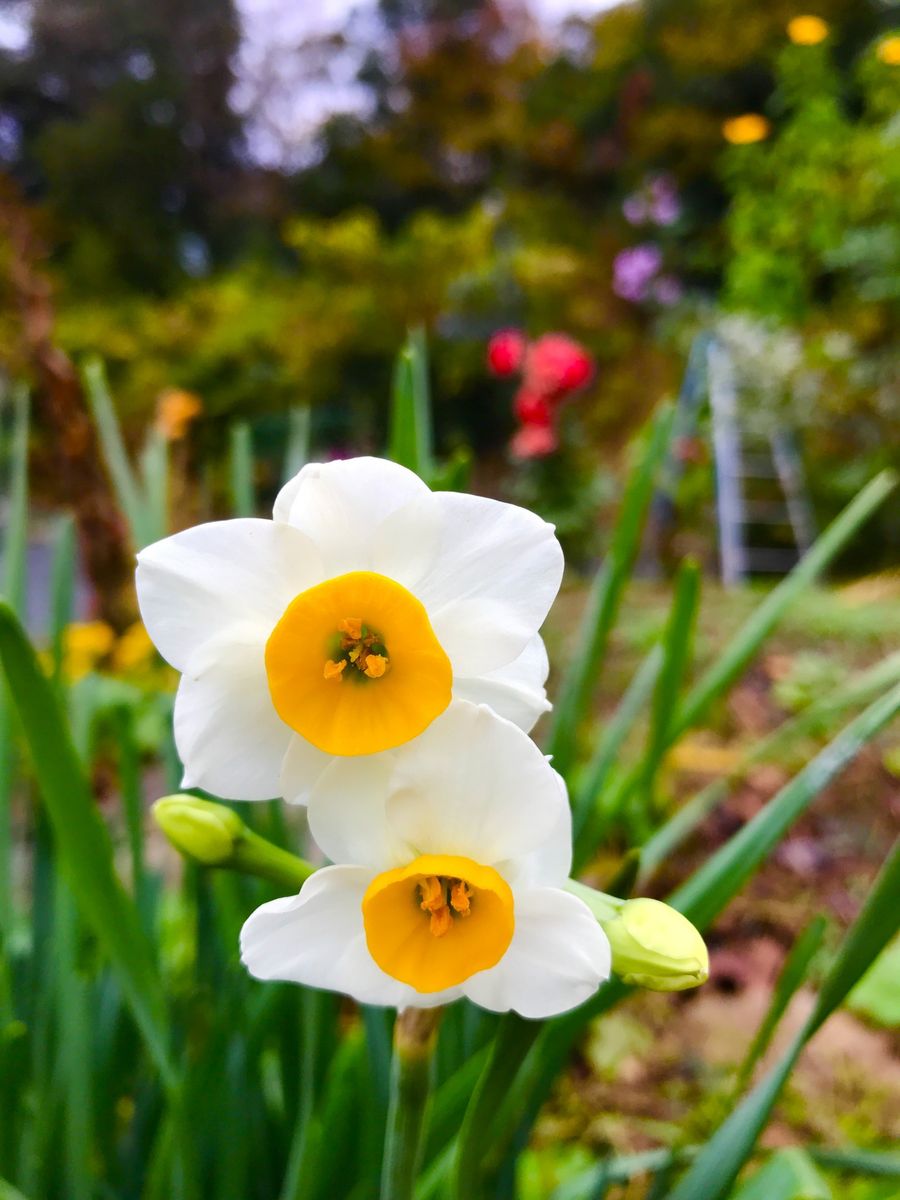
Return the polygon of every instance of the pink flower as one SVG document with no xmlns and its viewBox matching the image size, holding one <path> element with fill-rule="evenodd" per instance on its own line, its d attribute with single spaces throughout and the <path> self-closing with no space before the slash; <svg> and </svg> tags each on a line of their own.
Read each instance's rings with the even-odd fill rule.
<svg viewBox="0 0 900 1200">
<path fill-rule="evenodd" d="M 544 457 L 554 452 L 558 447 L 558 439 L 556 431 L 552 424 L 545 425 L 532 423 L 520 426 L 510 443 L 510 449 L 513 456 L 520 459 L 526 459 Z"/>
<path fill-rule="evenodd" d="M 499 377 L 509 376 L 519 370 L 523 362 L 527 345 L 525 336 L 517 329 L 504 329 L 493 335 L 489 342 L 487 352 L 487 364 L 492 373 Z"/>
<path fill-rule="evenodd" d="M 594 373 L 593 360 L 586 350 L 575 341 L 563 334 L 547 334 L 538 339 L 529 349 L 526 357 L 524 375 L 526 390 L 552 400 L 558 400 L 582 387 L 589 382 Z"/>
</svg>

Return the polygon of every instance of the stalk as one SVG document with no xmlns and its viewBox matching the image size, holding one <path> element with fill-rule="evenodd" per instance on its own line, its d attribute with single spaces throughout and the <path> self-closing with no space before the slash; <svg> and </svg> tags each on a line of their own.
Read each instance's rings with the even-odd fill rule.
<svg viewBox="0 0 900 1200">
<path fill-rule="evenodd" d="M 382 1200 L 413 1200 L 417 1175 L 421 1161 L 428 1108 L 434 1079 L 434 1054 L 440 1010 L 408 1008 L 398 1015 L 394 1032 L 394 1047 L 380 1196 Z"/>
</svg>

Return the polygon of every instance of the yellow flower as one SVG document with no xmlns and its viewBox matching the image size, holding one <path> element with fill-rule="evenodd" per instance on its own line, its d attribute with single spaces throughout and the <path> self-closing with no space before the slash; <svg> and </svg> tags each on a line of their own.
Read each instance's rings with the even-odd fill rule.
<svg viewBox="0 0 900 1200">
<path fill-rule="evenodd" d="M 144 667 L 151 661 L 155 654 L 155 648 L 142 622 L 136 621 L 120 637 L 113 650 L 112 661 L 115 670 L 125 673 Z"/>
<path fill-rule="evenodd" d="M 887 65 L 896 66 L 900 65 L 900 35 L 895 34 L 883 38 L 878 44 L 876 50 L 876 54 L 880 61 Z"/>
<path fill-rule="evenodd" d="M 63 672 L 66 677 L 74 681 L 89 673 L 101 659 L 108 655 L 114 645 L 115 635 L 111 627 L 102 620 L 84 623 L 75 623 L 68 626 L 63 632 Z"/>
<path fill-rule="evenodd" d="M 162 392 L 158 400 L 155 427 L 169 441 L 176 441 L 184 438 L 192 421 L 196 419 L 202 411 L 202 401 L 195 393 L 182 389 L 170 388 Z"/>
<path fill-rule="evenodd" d="M 726 120 L 722 126 L 722 132 L 725 139 L 730 143 L 736 145 L 750 144 L 763 140 L 769 135 L 771 128 L 770 122 L 763 115 L 756 113 L 748 113 Z"/>
<path fill-rule="evenodd" d="M 820 17 L 813 15 L 801 15 L 790 20 L 787 26 L 788 37 L 794 44 L 806 46 L 816 45 L 823 41 L 829 34 L 829 25 Z"/>
</svg>

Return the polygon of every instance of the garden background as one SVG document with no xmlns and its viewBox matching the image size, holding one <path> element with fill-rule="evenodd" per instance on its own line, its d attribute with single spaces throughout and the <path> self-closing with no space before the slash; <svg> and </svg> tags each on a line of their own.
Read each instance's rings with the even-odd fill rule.
<svg viewBox="0 0 900 1200">
<path fill-rule="evenodd" d="M 546 632 L 553 665 L 550 693 L 586 653 L 580 624 L 594 567 L 612 564 L 625 593 L 623 616 L 603 629 L 605 659 L 569 757 L 603 794 L 582 875 L 607 890 L 633 882 L 634 846 L 655 846 L 642 868 L 643 890 L 662 897 L 762 813 L 852 713 L 900 677 L 900 504 L 871 502 L 821 561 L 830 570 L 741 655 L 731 650 L 771 595 L 771 579 L 720 588 L 709 415 L 671 442 L 660 439 L 699 337 L 726 347 L 739 381 L 743 421 L 759 435 L 786 428 L 798 437 L 816 528 L 823 529 L 882 471 L 900 466 L 900 18 L 880 0 L 656 0 L 579 9 L 480 0 L 387 0 L 308 13 L 280 0 L 4 0 L 0 5 L 0 509 L 4 587 L 55 674 L 79 757 L 160 951 L 184 1046 L 209 1070 L 225 1050 L 234 1093 L 199 1123 L 204 1162 L 226 1155 L 213 1195 L 304 1196 L 296 1165 L 314 1152 L 291 1141 L 293 1105 L 340 1105 L 341 1087 L 274 1096 L 272 1045 L 231 1036 L 213 995 L 225 978 L 230 1030 L 278 1018 L 282 1053 L 303 1060 L 287 988 L 267 1003 L 239 974 L 234 934 L 251 894 L 178 864 L 150 822 L 146 804 L 179 784 L 168 729 L 174 681 L 142 633 L 131 587 L 134 546 L 200 520 L 267 509 L 285 473 L 306 458 L 383 452 L 422 467 L 398 416 L 428 391 L 430 482 L 523 502 L 557 524 L 570 566 Z M 642 994 L 582 1033 L 520 1142 L 516 1177 L 491 1194 L 531 1198 L 663 1197 L 680 1154 L 718 1127 L 766 1048 L 752 1043 L 790 949 L 818 912 L 831 918 L 780 1032 L 799 1029 L 825 970 L 888 852 L 900 809 L 900 743 L 894 722 L 835 777 L 709 934 L 713 976 L 704 990 L 676 997 Z M 0 1079 L 12 1117 L 0 1135 L 0 1198 L 37 1200 L 164 1195 L 171 1184 L 159 1105 L 114 984 L 100 972 L 93 943 L 52 886 L 55 857 L 11 715 L 0 727 L 0 793 L 14 799 L 0 851 L 6 873 L 0 904 L 11 996 L 43 987 L 44 1006 L 22 1012 L 0 989 Z M 793 1073 L 763 1142 L 766 1153 L 801 1144 L 827 1153 L 783 1160 L 764 1200 L 897 1197 L 900 1066 L 896 1057 L 900 964 L 896 942 Z M 490 368 L 488 341 L 504 329 L 572 337 L 592 356 L 593 374 L 555 414 L 552 444 L 523 452 L 515 380 Z M 663 640 L 672 697 L 731 655 L 735 670 L 671 748 L 635 679 Z M 248 1147 L 223 1149 L 212 1126 L 239 1128 L 241 1090 L 266 1092 L 249 1117 L 275 1165 L 260 1174 Z M 86 1040 L 88 996 L 108 1005 L 108 1035 Z M 339 1152 L 315 1169 L 323 1195 L 341 1195 Z M 343 1041 L 344 1092 L 362 1086 L 351 1036 Z M 599 1160 L 619 1164 L 606 1181 L 577 1182 Z M 331 1035 L 354 1033 L 348 1008 L 332 1016 Z M 669 479 L 665 529 L 651 493 Z M 702 598 L 690 600 L 694 567 L 704 568 Z M 144 1191 L 150 1142 L 158 1179 Z M 827 1155 L 851 1145 L 853 1164 Z"/>
</svg>

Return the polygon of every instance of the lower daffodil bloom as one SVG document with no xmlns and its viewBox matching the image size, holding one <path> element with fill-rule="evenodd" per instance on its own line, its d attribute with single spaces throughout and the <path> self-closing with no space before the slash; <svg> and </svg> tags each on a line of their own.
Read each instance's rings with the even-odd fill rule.
<svg viewBox="0 0 900 1200">
<path fill-rule="evenodd" d="M 282 979 L 345 993 L 366 1004 L 429 1008 L 464 996 L 484 1008 L 540 1019 L 573 1008 L 591 996 L 610 971 L 610 943 L 586 904 L 563 889 L 571 866 L 571 821 L 563 783 L 537 748 L 519 729 L 484 707 L 461 702 L 417 739 L 391 755 L 367 761 L 349 759 L 333 763 L 321 777 L 309 802 L 310 827 L 323 852 L 341 864 L 320 869 L 304 884 L 299 894 L 264 904 L 245 923 L 241 937 L 242 959 L 252 974 L 264 980 Z"/>
<path fill-rule="evenodd" d="M 137 589 L 144 624 L 161 653 L 182 675 L 175 706 L 175 738 L 185 769 L 184 784 L 232 799 L 257 800 L 279 795 L 302 802 L 312 783 L 334 757 L 373 755 L 415 739 L 458 698 L 484 703 L 528 731 L 546 708 L 547 658 L 538 631 L 561 582 L 562 554 L 551 525 L 522 508 L 470 495 L 431 492 L 415 474 L 388 461 L 360 458 L 304 467 L 278 494 L 273 520 L 239 519 L 196 526 L 152 545 L 138 554 Z"/>
</svg>

